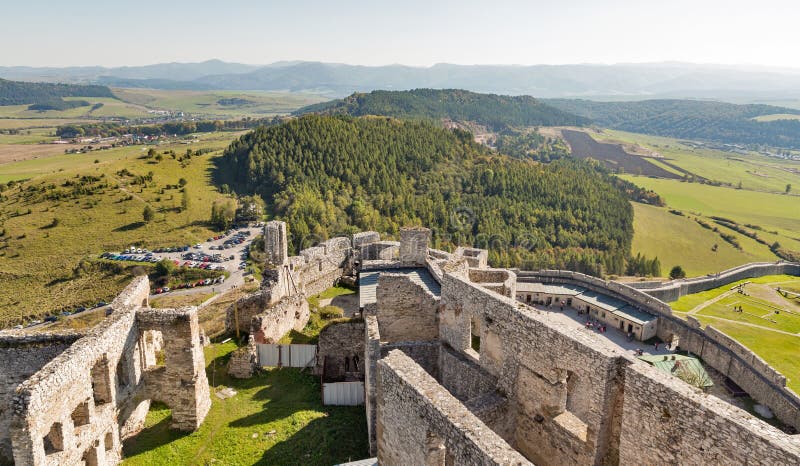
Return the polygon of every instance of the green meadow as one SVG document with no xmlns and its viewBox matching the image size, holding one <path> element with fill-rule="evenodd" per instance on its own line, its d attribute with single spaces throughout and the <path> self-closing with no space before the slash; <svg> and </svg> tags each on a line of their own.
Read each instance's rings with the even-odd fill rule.
<svg viewBox="0 0 800 466">
<path fill-rule="evenodd" d="M 678 315 L 684 317 L 689 313 L 704 325 L 711 325 L 748 347 L 789 379 L 787 385 L 795 391 L 800 390 L 800 361 L 797 357 L 797 349 L 800 344 L 800 299 L 782 296 L 774 289 L 793 289 L 800 288 L 800 278 L 786 275 L 778 275 L 741 280 L 724 286 L 703 292 L 685 296 L 669 304 Z M 744 286 L 745 294 L 730 291 L 733 287 L 744 283 L 750 283 Z M 725 292 L 729 295 L 721 297 Z"/>
<path fill-rule="evenodd" d="M 232 119 L 246 117 L 261 118 L 281 114 L 289 113 L 297 108 L 326 100 L 325 98 L 311 94 L 287 93 L 259 91 L 199 91 L 177 90 L 129 89 L 114 88 L 113 92 L 121 99 L 129 103 L 155 109 L 180 111 L 209 118 Z M 240 103 L 220 104 L 226 100 L 239 99 Z"/>
<path fill-rule="evenodd" d="M 691 217 L 675 215 L 668 212 L 668 208 L 633 203 L 634 213 L 634 237 L 632 247 L 633 254 L 640 253 L 648 257 L 658 257 L 661 263 L 662 274 L 666 275 L 673 266 L 680 265 L 686 272 L 688 276 L 697 276 L 715 272 L 753 261 L 776 260 L 776 256 L 767 248 L 746 237 L 739 235 L 743 250 L 739 250 L 723 240 L 717 233 L 702 227 Z M 716 251 L 712 250 L 716 244 Z"/>
<path fill-rule="evenodd" d="M 214 159 L 240 133 L 213 133 L 200 136 L 199 141 L 191 144 L 175 143 L 156 146 L 162 161 L 143 158 L 148 148 L 139 146 L 71 155 L 63 155 L 0 165 L 0 179 L 32 178 L 0 192 L 0 323 L 20 323 L 26 319 L 56 311 L 109 300 L 130 280 L 131 270 L 119 271 L 88 264 L 82 260 L 92 258 L 105 251 L 117 251 L 134 244 L 149 248 L 190 244 L 205 240 L 213 232 L 207 225 L 214 199 L 223 197 L 213 185 L 210 178 Z M 54 193 L 70 192 L 83 177 L 95 177 L 98 181 L 88 184 L 100 188 L 56 199 Z M 188 150 L 212 150 L 181 162 L 163 153 L 173 151 L 180 157 Z M 154 220 L 147 222 L 143 221 L 143 209 L 148 205 L 156 212 Z M 152 181 L 135 182 L 137 176 L 146 176 L 152 172 Z M 181 189 L 186 190 L 188 207 L 182 210 L 183 196 Z M 181 178 L 187 181 L 184 188 L 178 186 Z"/>
<path fill-rule="evenodd" d="M 289 368 L 267 369 L 248 380 L 228 378 L 225 367 L 229 354 L 237 347 L 232 341 L 224 344 L 212 344 L 205 349 L 207 367 L 206 371 L 212 393 L 212 406 L 204 422 L 196 432 L 182 433 L 169 429 L 170 411 L 165 405 L 154 403 L 147 417 L 144 431 L 124 442 L 123 449 L 126 465 L 223 464 L 228 465 L 330 465 L 368 457 L 367 429 L 363 406 L 326 406 L 322 404 L 319 378 L 304 370 Z M 215 396 L 215 392 L 226 387 L 233 388 L 237 393 L 232 397 L 223 400 Z"/>
</svg>

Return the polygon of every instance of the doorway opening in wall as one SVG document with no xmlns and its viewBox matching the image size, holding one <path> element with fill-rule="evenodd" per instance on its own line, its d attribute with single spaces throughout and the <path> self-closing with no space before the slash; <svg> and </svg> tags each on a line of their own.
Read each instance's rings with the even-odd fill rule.
<svg viewBox="0 0 800 466">
<path fill-rule="evenodd" d="M 633 330 L 633 328 L 632 324 L 628 324 L 627 329 L 627 330 L 630 334 Z"/>
<path fill-rule="evenodd" d="M 477 317 L 473 316 L 470 320 L 470 339 L 471 337 L 470 345 L 471 349 L 480 354 L 481 340 L 481 328 L 480 323 Z"/>
</svg>

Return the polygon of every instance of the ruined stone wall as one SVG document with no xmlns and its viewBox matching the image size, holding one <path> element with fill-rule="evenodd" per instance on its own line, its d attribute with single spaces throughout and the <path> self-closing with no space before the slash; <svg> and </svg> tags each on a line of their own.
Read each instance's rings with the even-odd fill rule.
<svg viewBox="0 0 800 466">
<path fill-rule="evenodd" d="M 710 396 L 648 366 L 638 364 L 627 367 L 625 375 L 625 395 L 620 443 L 620 464 L 748 464 L 781 465 L 800 464 L 800 443 L 766 423 L 755 420 L 751 415 L 714 397 Z"/>
<path fill-rule="evenodd" d="M 699 322 L 690 316 L 685 320 L 672 315 L 671 308 L 665 303 L 641 291 L 619 283 L 605 281 L 576 272 L 547 270 L 535 272 L 517 272 L 521 281 L 537 281 L 542 283 L 571 284 L 597 291 L 627 302 L 648 313 L 658 316 L 657 336 L 664 341 L 677 341 L 680 347 L 698 355 L 713 368 L 729 377 L 759 402 L 769 407 L 781 421 L 800 430 L 800 397 L 785 385 L 785 377 L 744 346 L 713 329 L 702 329 Z M 761 273 L 765 275 L 780 273 L 792 273 L 795 264 L 787 263 L 751 264 L 733 269 L 726 275 L 732 282 L 744 278 L 741 274 Z"/>
<path fill-rule="evenodd" d="M 480 364 L 474 358 L 463 353 L 456 351 L 445 345 L 441 345 L 438 364 L 440 372 L 440 380 L 443 386 L 455 397 L 463 402 L 488 393 L 494 391 L 497 386 L 497 378 L 481 368 Z"/>
<path fill-rule="evenodd" d="M 633 287 L 639 289 L 654 297 L 666 302 L 672 302 L 683 296 L 704 291 L 726 285 L 739 280 L 764 276 L 785 274 L 790 275 L 800 276 L 800 264 L 782 261 L 771 263 L 751 263 L 729 269 L 716 274 L 701 277 L 675 280 L 658 284 L 650 283 L 629 283 Z"/>
<path fill-rule="evenodd" d="M 13 456 L 9 432 L 12 415 L 11 402 L 17 386 L 39 370 L 48 362 L 63 352 L 83 334 L 76 333 L 54 334 L 36 334 L 28 335 L 4 334 L 0 333 L 0 464 L 13 462 Z"/>
<path fill-rule="evenodd" d="M 435 340 L 438 336 L 438 324 L 437 315 L 440 299 L 418 284 L 411 281 L 407 275 L 399 274 L 382 273 L 379 278 L 376 292 L 377 300 L 377 314 L 381 337 L 382 341 L 390 342 Z"/>
<path fill-rule="evenodd" d="M 424 341 L 420 342 L 383 343 L 380 347 L 380 357 L 384 357 L 394 350 L 400 350 L 432 376 L 433 378 L 438 380 L 440 376 L 439 361 L 439 345 L 438 341 Z"/>
<path fill-rule="evenodd" d="M 299 331 L 303 329 L 307 323 L 310 316 L 309 303 L 302 294 L 284 298 L 280 302 L 267 309 L 263 312 L 252 317 L 249 331 L 250 331 L 254 338 L 256 343 L 276 343 L 286 334 L 293 329 Z"/>
<path fill-rule="evenodd" d="M 425 266 L 427 258 L 429 244 L 431 236 L 431 230 L 427 228 L 415 227 L 413 228 L 401 228 L 400 233 L 400 245 L 399 258 L 400 262 L 406 266 Z"/>
<path fill-rule="evenodd" d="M 461 465 L 513 465 L 530 463 L 483 423 L 462 404 L 433 379 L 428 373 L 402 352 L 395 350 L 378 362 L 378 422 L 377 426 L 378 462 L 386 466 L 405 465 L 454 464 Z"/>
<path fill-rule="evenodd" d="M 190 430 L 198 426 L 210 406 L 196 314 L 196 309 L 153 311 L 140 307 L 147 304 L 149 286 L 145 276 L 134 280 L 112 304 L 113 314 L 66 348 L 55 348 L 58 354 L 17 387 L 11 404 L 10 431 L 14 461 L 18 465 L 41 464 L 114 464 L 121 459 L 121 440 L 142 427 L 154 391 L 172 408 L 175 427 Z M 164 372 L 163 377 L 155 377 L 151 374 L 158 342 L 152 332 L 157 328 L 165 337 L 166 366 L 155 368 Z"/>
<path fill-rule="evenodd" d="M 225 327 L 227 332 L 236 332 L 238 323 L 238 332 L 250 333 L 251 328 L 252 318 L 263 312 L 269 306 L 267 297 L 262 289 L 238 300 L 226 309 L 226 314 Z"/>
<path fill-rule="evenodd" d="M 318 340 L 317 363 L 314 372 L 319 375 L 323 374 L 323 366 L 326 380 L 346 379 L 345 378 L 364 380 L 366 360 L 365 351 L 365 323 L 361 321 L 353 321 L 349 322 L 336 322 L 328 325 L 320 331 Z M 345 357 L 349 360 L 346 365 Z M 358 360 L 353 360 L 356 355 Z"/>
<path fill-rule="evenodd" d="M 368 314 L 364 316 L 365 324 L 365 355 L 366 359 L 365 370 L 365 405 L 370 451 L 370 455 L 377 455 L 377 434 L 376 430 L 377 414 L 377 363 L 381 356 L 380 332 L 377 317 L 373 314 Z"/>
<path fill-rule="evenodd" d="M 285 222 L 277 221 L 270 221 L 265 224 L 264 229 L 264 243 L 267 262 L 272 265 L 277 266 L 283 265 L 288 257 L 287 226 Z"/>
<path fill-rule="evenodd" d="M 475 318 L 480 322 L 480 352 L 478 358 L 481 369 L 497 378 L 497 388 L 508 397 L 513 437 L 506 440 L 533 461 L 547 464 L 558 458 L 565 463 L 589 464 L 606 461 L 614 457 L 618 448 L 613 433 L 618 417 L 614 415 L 621 395 L 620 372 L 628 358 L 617 347 L 554 321 L 548 321 L 547 315 L 469 282 L 463 278 L 446 273 L 442 286 L 443 311 L 440 316 L 440 337 L 443 344 L 469 355 L 471 327 Z M 465 382 L 456 373 L 449 377 L 442 371 L 442 385 L 453 387 Z"/>
</svg>

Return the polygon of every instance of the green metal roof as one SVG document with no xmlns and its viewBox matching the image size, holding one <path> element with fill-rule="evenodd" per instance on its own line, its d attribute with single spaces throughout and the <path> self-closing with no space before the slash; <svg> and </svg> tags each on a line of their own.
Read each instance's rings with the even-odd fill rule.
<svg viewBox="0 0 800 466">
<path fill-rule="evenodd" d="M 638 358 L 650 364 L 662 372 L 677 377 L 694 386 L 701 388 L 710 387 L 714 385 L 712 380 L 698 359 L 692 357 L 675 354 L 668 355 L 647 355 L 641 356 Z"/>
</svg>

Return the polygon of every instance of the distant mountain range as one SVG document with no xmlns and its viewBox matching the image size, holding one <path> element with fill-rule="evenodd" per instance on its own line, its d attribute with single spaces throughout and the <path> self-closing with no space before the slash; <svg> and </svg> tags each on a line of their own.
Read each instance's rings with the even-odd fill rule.
<svg viewBox="0 0 800 466">
<path fill-rule="evenodd" d="M 106 68 L 98 67 L 43 68 L 21 67 L 0 67 L 0 77 L 19 80 L 94 83 L 112 86 L 147 87 L 166 89 L 213 89 L 311 92 L 333 97 L 343 97 L 354 92 L 367 92 L 378 89 L 393 90 L 406 90 L 418 88 L 460 88 L 478 92 L 514 95 L 530 95 L 543 98 L 580 97 L 610 100 L 657 98 L 704 98 L 743 102 L 782 102 L 800 98 L 800 70 L 733 66 L 668 63 L 600 65 L 595 64 L 518 66 L 512 65 L 463 65 L 439 64 L 429 67 L 413 67 L 401 65 L 367 66 L 314 62 L 280 62 L 267 65 L 249 65 L 211 60 L 200 63 L 173 63 L 134 67 Z"/>
</svg>

